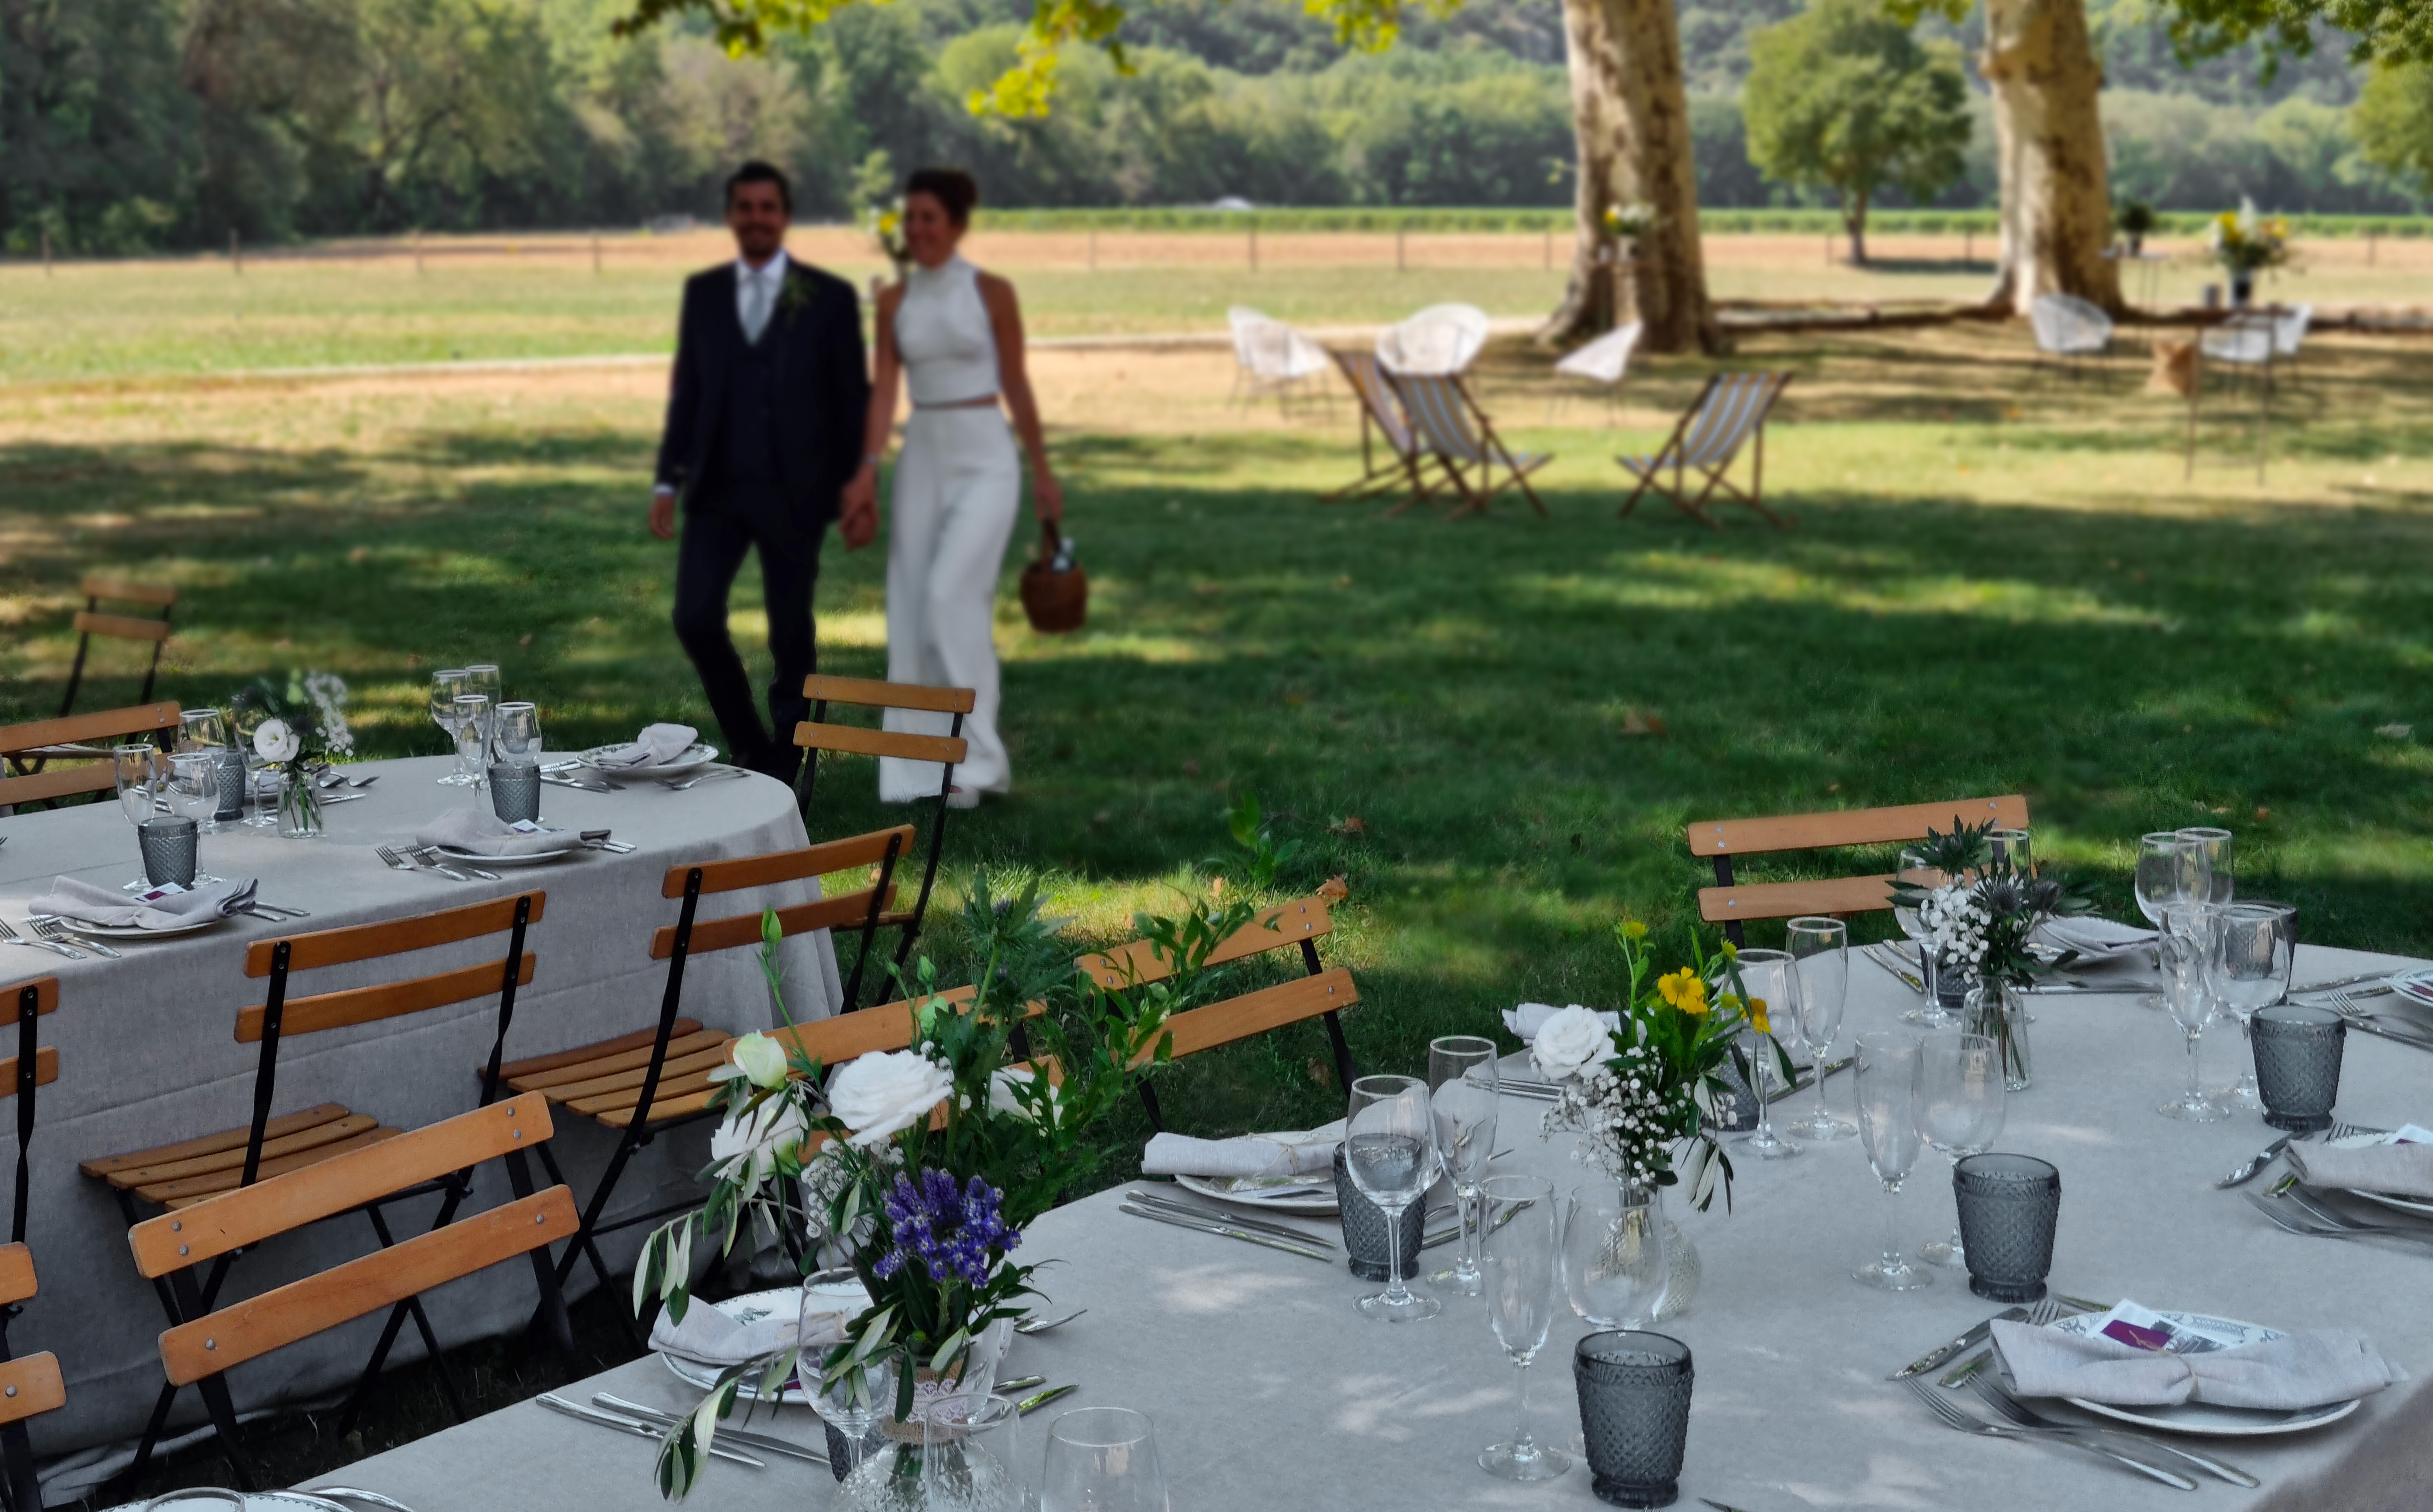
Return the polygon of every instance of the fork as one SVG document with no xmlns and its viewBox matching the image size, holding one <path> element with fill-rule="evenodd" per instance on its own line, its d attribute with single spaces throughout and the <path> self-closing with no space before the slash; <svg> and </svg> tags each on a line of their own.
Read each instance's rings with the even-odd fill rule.
<svg viewBox="0 0 2433 1512">
<path fill-rule="evenodd" d="M 2327 1005 L 2341 1016 L 2352 1028 L 2421 1049 L 2433 1050 L 2433 1040 L 2391 1026 L 2369 1012 L 2346 989 L 2333 989 L 2326 994 Z"/>
<path fill-rule="evenodd" d="M 1026 1335 L 1033 1335 L 1053 1330 L 1084 1315 L 1089 1309 L 1081 1308 L 1062 1317 L 1050 1320 L 1028 1319 L 1015 1325 L 1014 1332 Z"/>
<path fill-rule="evenodd" d="M 426 869 L 415 860 L 410 860 L 397 848 L 387 845 L 376 847 L 376 853 L 385 865 L 401 872 L 416 873 Z M 434 866 L 430 869 L 459 881 L 467 881 L 470 878 L 445 866 Z"/>
<path fill-rule="evenodd" d="M 2280 1194 L 2288 1201 L 2299 1207 L 2325 1225 L 2333 1228 L 2414 1238 L 2433 1242 L 2433 1230 L 2418 1226 L 2384 1225 L 2360 1220 L 2322 1204 L 2301 1185 L 2294 1185 Z"/>
<path fill-rule="evenodd" d="M 486 880 L 502 880 L 500 875 L 468 862 L 461 862 L 462 871 L 456 870 L 443 860 L 434 846 L 424 846 L 408 850 L 407 855 L 417 862 L 446 873 L 459 880 L 466 880 L 465 872 Z"/>
<path fill-rule="evenodd" d="M 2308 1236 L 2362 1239 L 2373 1237 L 2396 1238 L 2433 1245 L 2433 1232 L 2390 1226 L 2365 1224 L 2326 1215 L 2325 1211 L 2300 1203 L 2304 1215 L 2294 1215 L 2264 1197 L 2244 1193 L 2246 1198 L 2276 1225 L 2290 1232 Z"/>
<path fill-rule="evenodd" d="M 2101 1444 L 2056 1431 L 2032 1430 L 2015 1425 L 1998 1425 L 1978 1418 L 1918 1377 L 1909 1377 L 1901 1383 L 1948 1427 L 1972 1436 L 2050 1443 L 2074 1448 L 2119 1465 L 2147 1477 L 2186 1491 L 2198 1490 L 2198 1484 L 2192 1479 L 2152 1465 Z"/>
<path fill-rule="evenodd" d="M 84 953 L 59 942 L 44 940 L 30 940 L 20 937 L 5 921 L 0 921 L 0 943 L 12 943 L 30 948 L 43 949 L 74 960 L 88 959 Z"/>
<path fill-rule="evenodd" d="M 2285 1134 L 2215 1183 L 2216 1189 L 2224 1190 L 2240 1185 L 2254 1176 L 2299 1136 L 2293 1133 Z M 2325 1142 L 2355 1136 L 2387 1132 L 2337 1122 L 2324 1135 Z"/>
<path fill-rule="evenodd" d="M 29 921 L 33 931 L 40 939 L 73 947 L 80 946 L 109 959 L 123 959 L 123 953 L 98 942 L 70 933 L 61 921 L 56 918 L 42 918 Z"/>
<path fill-rule="evenodd" d="M 1994 1357 L 1990 1347 L 1974 1353 L 1940 1378 L 1937 1385 L 1948 1388 L 1955 1388 L 1983 1369 Z M 2030 1327 L 2047 1327 L 2059 1317 L 2065 1305 L 2057 1297 L 2050 1293 L 2030 1307 L 2023 1321 Z M 1990 1337 L 1990 1319 L 1985 1334 Z"/>
<path fill-rule="evenodd" d="M 2088 1427 L 2059 1422 L 2039 1415 L 1992 1378 L 1982 1376 L 1971 1383 L 1980 1398 L 1999 1415 L 2024 1429 L 2065 1433 L 2083 1437 L 2115 1438 L 2174 1456 L 2227 1482 L 2256 1489 L 2262 1482 L 2238 1467 L 2176 1447 L 2156 1437 L 2115 1429 Z"/>
</svg>

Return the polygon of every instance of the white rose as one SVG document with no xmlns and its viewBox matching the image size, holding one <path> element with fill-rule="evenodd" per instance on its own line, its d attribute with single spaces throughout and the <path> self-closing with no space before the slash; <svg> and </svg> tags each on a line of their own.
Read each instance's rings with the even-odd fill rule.
<svg viewBox="0 0 2433 1512">
<path fill-rule="evenodd" d="M 754 1031 L 739 1038 L 732 1046 L 732 1062 L 744 1078 L 759 1088 L 774 1090 L 782 1084 L 788 1078 L 788 1059 L 785 1049 L 771 1036 Z"/>
<path fill-rule="evenodd" d="M 257 727 L 253 739 L 255 749 L 264 761 L 284 761 L 294 759 L 300 751 L 300 739 L 284 722 L 275 719 L 266 719 Z"/>
<path fill-rule="evenodd" d="M 748 1162 L 747 1185 L 757 1185 L 774 1170 L 777 1153 L 799 1146 L 808 1129 L 802 1111 L 791 1097 L 767 1098 L 755 1108 L 731 1110 L 711 1138 L 711 1157 L 717 1163 Z"/>
<path fill-rule="evenodd" d="M 1533 1064 L 1549 1081 L 1565 1081 L 1591 1065 L 1612 1058 L 1615 1053 L 1614 1040 L 1597 1013 L 1580 1005 L 1572 1005 L 1549 1016 L 1539 1028 L 1530 1051 Z"/>
<path fill-rule="evenodd" d="M 1017 1098 L 1013 1090 L 1016 1084 L 1028 1084 L 1035 1080 L 1035 1074 L 1027 1067 L 1010 1066 L 999 1069 L 991 1076 L 989 1101 L 991 1112 L 1004 1113 L 1028 1119 L 1032 1116 L 1032 1109 Z M 1046 1103 L 1053 1120 L 1058 1090 L 1051 1085 L 1047 1090 Z"/>
<path fill-rule="evenodd" d="M 873 1147 L 924 1118 L 952 1090 L 953 1082 L 949 1070 L 914 1050 L 866 1053 L 839 1068 L 828 1088 L 830 1112 L 855 1132 L 848 1142 L 861 1147 Z"/>
</svg>

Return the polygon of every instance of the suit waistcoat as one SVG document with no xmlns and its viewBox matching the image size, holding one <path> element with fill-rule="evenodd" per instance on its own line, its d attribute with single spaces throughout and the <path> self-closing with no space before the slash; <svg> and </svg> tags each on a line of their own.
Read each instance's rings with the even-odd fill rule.
<svg viewBox="0 0 2433 1512">
<path fill-rule="evenodd" d="M 758 342 L 737 341 L 730 346 L 723 418 L 721 458 L 725 481 L 731 484 L 782 481 L 775 434 L 776 367 L 774 336 L 777 321 L 774 313 Z"/>
</svg>

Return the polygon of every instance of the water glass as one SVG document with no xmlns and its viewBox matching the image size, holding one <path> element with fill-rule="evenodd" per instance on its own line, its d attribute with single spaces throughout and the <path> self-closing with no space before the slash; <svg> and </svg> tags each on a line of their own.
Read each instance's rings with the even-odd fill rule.
<svg viewBox="0 0 2433 1512">
<path fill-rule="evenodd" d="M 2165 909 L 2172 905 L 2195 901 L 2206 901 L 2209 883 L 2203 875 L 2204 853 L 2180 832 L 2150 832 L 2140 837 L 2133 884 L 2134 896 L 2143 916 L 2159 929 Z"/>
<path fill-rule="evenodd" d="M 1918 1122 L 1922 1137 L 1951 1160 L 1956 1170 L 1965 1158 L 1988 1150 L 1999 1135 L 2006 1117 L 2006 1076 L 2001 1044 L 1991 1036 L 1939 1029 L 1922 1040 Z M 1967 1264 L 1962 1227 L 1956 1224 L 1949 1240 L 1929 1243 L 1920 1249 L 1918 1257 L 1933 1265 L 1959 1267 Z"/>
<path fill-rule="evenodd" d="M 234 824 L 245 821 L 249 770 L 246 751 L 232 747 L 222 747 L 213 752 L 217 798 L 213 818 L 215 824 Z"/>
<path fill-rule="evenodd" d="M 480 786 L 487 760 L 491 721 L 491 703 L 485 694 L 459 693 L 454 702 L 452 729 L 455 735 L 459 770 L 467 775 L 467 785 Z"/>
<path fill-rule="evenodd" d="M 1414 1078 L 1380 1076 L 1359 1079 L 1352 1087 L 1342 1149 L 1353 1183 L 1387 1215 L 1389 1266 L 1387 1290 L 1358 1300 L 1360 1312 L 1374 1319 L 1399 1323 L 1434 1317 L 1442 1310 L 1440 1300 L 1409 1292 L 1402 1260 L 1401 1228 L 1404 1211 L 1421 1199 L 1440 1171 L 1428 1088 Z"/>
<path fill-rule="evenodd" d="M 1917 1125 L 1919 1092 L 1923 1075 L 1923 1050 L 1918 1039 L 1909 1034 L 1882 1033 L 1860 1036 L 1853 1074 L 1857 1117 L 1862 1142 L 1871 1166 L 1888 1198 L 1897 1198 L 1923 1145 Z M 1886 1205 L 1886 1238 L 1880 1258 L 1853 1271 L 1853 1279 L 1875 1289 L 1902 1292 L 1931 1285 L 1931 1274 L 1907 1263 L 1898 1235 L 1897 1210 Z"/>
<path fill-rule="evenodd" d="M 181 709 L 179 734 L 176 739 L 175 751 L 180 753 L 208 750 L 227 746 L 230 743 L 228 722 L 221 711 L 215 708 Z"/>
<path fill-rule="evenodd" d="M 1787 926 L 1786 947 L 1795 963 L 1797 979 L 1796 1030 L 1813 1068 L 1817 1104 L 1812 1117 L 1789 1126 L 1789 1132 L 1817 1143 L 1856 1136 L 1855 1125 L 1832 1116 L 1828 1110 L 1825 1065 L 1843 1021 L 1846 1001 L 1849 960 L 1846 925 L 1823 915 L 1792 918 Z"/>
<path fill-rule="evenodd" d="M 1465 1296 L 1479 1296 L 1477 1187 L 1493 1154 L 1497 1131 L 1499 1074 L 1497 1046 L 1491 1040 L 1472 1036 L 1447 1036 L 1430 1042 L 1430 1101 L 1439 1156 L 1454 1187 L 1465 1236 L 1453 1265 L 1427 1277 L 1433 1286 Z"/>
<path fill-rule="evenodd" d="M 253 811 L 245 821 L 249 827 L 276 827 L 280 823 L 280 809 L 284 779 L 282 773 L 266 765 L 249 766 L 248 781 L 253 800 Z"/>
<path fill-rule="evenodd" d="M 1573 1311 L 1593 1328 L 1604 1330 L 1642 1328 L 1653 1321 L 1666 1293 L 1670 1271 L 1662 1215 L 1653 1188 L 1624 1189 L 1609 1183 L 1597 1182 L 1579 1185 L 1566 1202 L 1562 1229 L 1561 1262 L 1567 1298 Z"/>
<path fill-rule="evenodd" d="M 927 1506 L 958 1512 L 1027 1512 L 1030 1496 L 1021 1470 L 1019 1413 L 1015 1402 L 1006 1397 L 978 1393 L 950 1395 L 935 1400 L 922 1412 L 923 1444 L 920 1482 Z"/>
<path fill-rule="evenodd" d="M 2023 877 L 2033 875 L 2032 843 L 2030 830 L 1997 828 L 1987 832 L 1990 866 L 1998 872 L 2007 868 L 2011 873 Z"/>
<path fill-rule="evenodd" d="M 1574 1373 L 1582 1419 L 1582 1436 L 1596 1498 L 1610 1504 L 1638 1509 L 1669 1506 L 1677 1499 L 1677 1478 L 1683 1461 L 1694 1374 L 1692 1351 L 1680 1340 L 1654 1333 L 1624 1331 L 1591 1334 L 1574 1350 Z"/>
<path fill-rule="evenodd" d="M 148 743 L 135 742 L 112 747 L 112 770 L 117 797 L 123 813 L 130 824 L 139 826 L 151 819 L 156 811 L 156 792 L 165 767 L 156 747 Z"/>
<path fill-rule="evenodd" d="M 1480 1183 L 1485 1205 L 1481 1265 L 1492 1332 L 1517 1368 L 1518 1416 L 1514 1439 L 1489 1446 L 1478 1455 L 1479 1466 L 1499 1478 L 1523 1482 L 1549 1480 L 1568 1471 L 1569 1455 L 1536 1440 L 1531 1431 L 1527 1392 L 1528 1369 L 1546 1338 L 1558 1302 L 1557 1223 L 1552 1183 L 1542 1178 L 1496 1175 Z"/>
<path fill-rule="evenodd" d="M 896 1392 L 897 1355 L 891 1351 L 866 1358 L 859 1372 L 845 1371 L 829 1380 L 815 1357 L 798 1357 L 796 1372 L 816 1396 L 818 1414 L 832 1429 L 829 1438 L 831 1470 L 840 1482 L 862 1462 L 871 1430 L 892 1411 Z M 800 1293 L 800 1316 L 807 1324 L 815 1315 L 824 1320 L 837 1306 L 834 1292 L 818 1288 L 840 1279 L 854 1279 L 851 1271 L 826 1271 L 808 1277 Z"/>
<path fill-rule="evenodd" d="M 1920 960 L 1925 1001 L 1922 1006 L 1904 1014 L 1905 1019 L 1915 1022 L 1946 1023 L 1935 989 L 1935 954 L 1923 943 L 1924 931 L 1915 909 L 1896 903 L 1893 911 L 1897 925 L 1909 939 L 1918 943 L 1916 952 Z M 1905 847 L 1900 853 L 1894 880 L 1913 887 L 1933 889 L 1945 885 L 1946 874 L 1931 865 L 1923 850 Z"/>
<path fill-rule="evenodd" d="M 182 815 L 156 816 L 136 827 L 146 881 L 156 887 L 170 883 L 183 888 L 193 885 L 196 872 L 198 825 L 196 820 Z"/>
<path fill-rule="evenodd" d="M 1387 1282 L 1398 1263 L 1406 1276 L 1416 1273 L 1422 1243 L 1423 1223 L 1416 1221 L 1389 1228 L 1387 1215 L 1358 1188 L 1351 1177 L 1343 1149 L 1338 1146 L 1333 1164 L 1340 1226 L 1349 1270 L 1362 1281 Z"/>
<path fill-rule="evenodd" d="M 434 672 L 430 699 L 430 711 L 434 723 L 449 736 L 452 747 L 456 737 L 455 701 L 459 695 L 471 690 L 467 687 L 468 673 L 464 668 L 439 670 Z M 436 780 L 442 785 L 470 786 L 470 778 L 460 763 L 458 767 Z"/>
<path fill-rule="evenodd" d="M 2261 900 L 2245 900 L 2224 905 L 2216 925 L 2215 946 L 2208 959 L 2212 991 L 2223 1011 L 2238 1022 L 2243 1035 L 2250 1037 L 2250 1022 L 2255 1011 L 2280 1002 L 2288 995 L 2296 944 L 2293 906 Z M 2217 1095 L 2225 1107 L 2258 1112 L 2264 1107 L 2251 1065 L 2242 1068 L 2235 1084 Z"/>
<path fill-rule="evenodd" d="M 512 764 L 502 761 L 487 767 L 486 774 L 494 815 L 506 824 L 536 822 L 539 817 L 540 774 L 536 766 L 526 764 Z"/>
<path fill-rule="evenodd" d="M 2285 1003 L 2256 1011 L 2252 1023 L 2254 1054 L 2266 1123 L 2290 1132 L 2310 1132 L 2331 1128 L 2342 1063 L 2346 1023 L 2339 1014 L 2325 1009 Z"/>
<path fill-rule="evenodd" d="M 2043 1299 L 2051 1258 L 2061 1187 L 2057 1169 L 2045 1161 L 2011 1153 L 1978 1153 L 1956 1163 L 1954 1187 L 1971 1291 L 1982 1298 L 2009 1304 L 2031 1302 Z"/>
<path fill-rule="evenodd" d="M 511 702 L 497 705 L 494 714 L 494 747 L 497 761 L 507 765 L 537 766 L 542 753 L 542 734 L 535 705 L 524 702 Z"/>
<path fill-rule="evenodd" d="M 213 828 L 213 819 L 219 807 L 219 751 L 207 748 L 197 748 L 172 755 L 162 788 L 175 811 L 196 821 L 199 829 Z"/>
<path fill-rule="evenodd" d="M 2219 1010 L 2207 963 L 2215 947 L 2215 932 L 2221 909 L 2207 902 L 2186 902 L 2165 908 L 2158 941 L 2166 974 L 2165 1005 L 2185 1032 L 2188 1060 L 2186 1087 L 2180 1096 L 2157 1106 L 2159 1113 L 2174 1120 L 2200 1123 L 2221 1121 L 2229 1113 L 2205 1096 L 2201 1082 L 2201 1036 Z"/>
<path fill-rule="evenodd" d="M 2204 893 L 2192 899 L 2220 905 L 2233 901 L 2235 894 L 2235 841 L 2232 832 L 2224 828 L 2209 826 L 2190 826 L 2176 833 L 2193 847 L 2203 859 L 2203 875 L 2207 882 Z"/>
<path fill-rule="evenodd" d="M 1167 1512 L 1168 1502 L 1152 1425 L 1147 1415 L 1123 1407 L 1086 1407 L 1066 1412 L 1050 1426 L 1043 1470 L 1040 1512 Z"/>
<path fill-rule="evenodd" d="M 1772 1032 L 1778 1017 L 1788 1026 L 1798 1022 L 1799 982 L 1793 957 L 1786 951 L 1768 949 L 1742 949 L 1737 958 L 1741 983 L 1748 995 L 1751 1019 L 1749 1047 L 1758 1118 L 1755 1129 L 1735 1143 L 1737 1151 L 1765 1160 L 1780 1160 L 1799 1156 L 1800 1147 L 1778 1134 L 1771 1124 L 1768 1086 L 1778 1071 L 1778 1050 Z"/>
</svg>

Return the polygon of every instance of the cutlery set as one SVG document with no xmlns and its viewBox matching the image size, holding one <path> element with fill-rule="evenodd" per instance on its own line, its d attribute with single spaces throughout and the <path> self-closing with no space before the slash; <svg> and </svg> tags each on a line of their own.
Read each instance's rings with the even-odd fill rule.
<svg viewBox="0 0 2433 1512">
<path fill-rule="evenodd" d="M 2433 1050 L 2433 1026 L 2416 1021 L 2387 1017 L 2371 1012 L 2357 1001 L 2359 994 L 2343 985 L 2322 989 L 2326 999 L 2323 1005 L 2339 1014 L 2350 1028 L 2419 1049 Z"/>
<path fill-rule="evenodd" d="M 2350 1216 L 2325 1204 L 2291 1176 L 2284 1178 L 2265 1194 L 2244 1193 L 2245 1198 L 2277 1226 L 2290 1232 L 2308 1236 L 2354 1239 L 2385 1238 L 2433 1246 L 2433 1226 L 2366 1221 Z"/>
<path fill-rule="evenodd" d="M 535 1399 L 545 1409 L 656 1443 L 687 1419 L 600 1391 L 587 1406 L 551 1392 Z M 823 1451 L 772 1435 L 721 1426 L 708 1450 L 710 1456 L 757 1469 L 769 1468 L 757 1453 L 826 1466 L 830 1461 Z M 1034 1391 L 1013 1402 L 1017 1413 L 1025 1416 L 1079 1389 L 1077 1383 Z M 1045 1377 L 1031 1376 L 997 1382 L 992 1390 L 1002 1395 L 1041 1385 Z M 395 1510 L 399 1504 L 379 1497 L 340 1488 L 326 1488 L 322 1495 L 349 1496 Z M 1079 1311 L 1029 1332 L 1042 1332 L 1081 1316 Z"/>
<path fill-rule="evenodd" d="M 458 881 L 469 881 L 476 877 L 493 881 L 502 880 L 500 875 L 459 858 L 451 862 L 441 859 L 435 847 L 402 847 L 384 844 L 376 848 L 376 854 L 386 866 L 401 872 L 431 871 Z"/>
<path fill-rule="evenodd" d="M 2227 1190 L 2242 1184 L 2257 1174 L 2300 1135 L 2284 1134 L 2214 1184 L 2217 1190 Z M 2336 1123 L 2323 1136 L 2326 1141 L 2385 1131 L 2366 1129 L 2343 1123 Z"/>
</svg>

